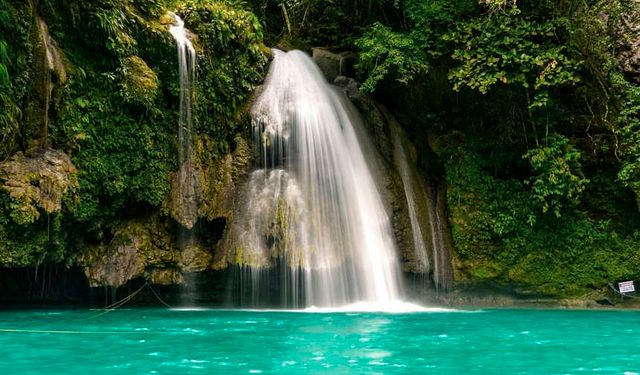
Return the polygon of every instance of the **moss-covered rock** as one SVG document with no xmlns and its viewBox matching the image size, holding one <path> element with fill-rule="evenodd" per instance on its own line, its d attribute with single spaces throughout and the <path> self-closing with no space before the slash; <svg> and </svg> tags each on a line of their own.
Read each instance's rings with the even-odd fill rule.
<svg viewBox="0 0 640 375">
<path fill-rule="evenodd" d="M 203 185 L 203 200 L 199 210 L 200 216 L 211 220 L 217 217 L 229 217 L 231 214 L 231 203 L 237 191 L 237 185 L 247 172 L 252 160 L 251 150 L 246 140 L 239 136 L 235 138 L 236 148 L 233 153 L 228 154 L 216 160 L 208 160 L 206 149 L 207 140 L 202 138 L 197 147 L 200 163 L 199 171 Z"/>
<path fill-rule="evenodd" d="M 158 79 L 154 71 L 148 66 L 144 60 L 137 56 L 131 56 L 123 60 L 123 74 L 122 89 L 126 100 L 130 102 L 142 104 L 148 106 L 153 103 L 158 93 L 159 84 Z"/>
<path fill-rule="evenodd" d="M 185 281 L 182 273 L 180 270 L 173 268 L 154 268 L 146 274 L 146 279 L 151 283 L 157 285 L 172 285 L 181 284 Z"/>
</svg>

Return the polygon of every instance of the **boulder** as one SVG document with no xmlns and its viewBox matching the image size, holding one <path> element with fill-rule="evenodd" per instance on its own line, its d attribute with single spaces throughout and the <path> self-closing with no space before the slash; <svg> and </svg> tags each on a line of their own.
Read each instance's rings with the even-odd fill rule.
<svg viewBox="0 0 640 375">
<path fill-rule="evenodd" d="M 353 76 L 355 72 L 354 68 L 356 60 L 356 54 L 351 52 L 334 53 L 322 48 L 312 48 L 312 59 L 318 66 L 329 82 L 333 82 L 338 76 Z"/>
<path fill-rule="evenodd" d="M 192 229 L 200 217 L 210 220 L 221 217 L 227 218 L 232 214 L 231 205 L 236 193 L 238 181 L 243 178 L 251 164 L 252 158 L 252 152 L 247 141 L 241 135 L 235 138 L 236 147 L 234 151 L 223 155 L 214 155 L 209 151 L 215 148 L 216 141 L 206 135 L 198 135 L 195 140 L 194 151 L 195 155 L 191 167 L 185 163 L 172 179 L 172 189 L 168 199 L 164 204 L 164 209 L 169 212 L 172 217 L 185 228 Z M 186 194 L 179 189 L 181 178 L 183 186 L 191 186 L 192 190 Z"/>
<path fill-rule="evenodd" d="M 161 268 L 157 269 L 154 269 L 149 272 L 146 277 L 149 282 L 156 285 L 170 285 L 183 284 L 184 280 L 183 274 L 178 269 L 172 268 Z"/>
<path fill-rule="evenodd" d="M 131 242 L 114 247 L 102 247 L 97 251 L 100 253 L 95 260 L 84 268 L 88 280 L 91 287 L 105 286 L 118 287 L 124 285 L 130 280 L 142 275 L 144 271 L 144 264 L 138 252 L 139 243 L 137 238 L 132 238 Z"/>
<path fill-rule="evenodd" d="M 91 247 L 77 256 L 76 263 L 82 267 L 91 287 L 105 286 L 119 287 L 136 278 L 142 278 L 154 284 L 163 285 L 180 284 L 184 282 L 183 273 L 198 272 L 212 268 L 213 254 L 198 243 L 191 243 L 184 246 L 180 249 L 175 246 L 168 228 L 156 215 L 149 220 L 145 221 L 135 220 L 124 222 L 113 230 L 114 234 L 113 238 L 109 244 Z"/>
</svg>

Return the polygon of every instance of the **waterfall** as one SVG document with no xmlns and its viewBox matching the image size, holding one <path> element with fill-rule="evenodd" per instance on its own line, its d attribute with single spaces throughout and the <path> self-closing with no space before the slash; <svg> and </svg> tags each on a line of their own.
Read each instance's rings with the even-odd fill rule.
<svg viewBox="0 0 640 375">
<path fill-rule="evenodd" d="M 48 136 L 49 110 L 54 86 L 52 80 L 52 75 L 56 73 L 59 83 L 66 81 L 66 74 L 60 53 L 54 41 L 49 33 L 48 27 L 44 20 L 38 16 L 35 16 L 38 25 L 40 37 L 42 45 L 42 57 L 41 68 L 43 81 L 41 86 L 43 102 L 42 123 L 40 131 L 40 144 L 42 148 L 48 148 Z"/>
<path fill-rule="evenodd" d="M 177 186 L 178 190 L 178 208 L 180 212 L 178 219 L 186 228 L 192 228 L 197 220 L 198 199 L 196 186 L 197 184 L 193 166 L 192 153 L 192 106 L 195 94 L 195 76 L 196 52 L 190 39 L 191 34 L 184 26 L 183 20 L 177 14 L 171 13 L 176 22 L 170 26 L 170 32 L 176 41 L 179 65 L 180 99 L 178 138 L 178 150 L 179 166 Z"/>
<path fill-rule="evenodd" d="M 420 221 L 415 194 L 414 180 L 416 177 L 410 167 L 403 142 L 398 133 L 400 131 L 396 126 L 392 126 L 393 149 L 394 161 L 396 168 L 400 175 L 407 203 L 412 232 L 412 236 L 415 254 L 418 261 L 417 270 L 421 273 L 426 274 L 431 271 L 431 265 L 423 231 L 420 225 Z M 426 195 L 422 185 L 418 185 L 417 187 L 423 197 Z"/>
<path fill-rule="evenodd" d="M 389 309 L 401 299 L 400 269 L 391 224 L 356 135 L 349 112 L 336 91 L 327 83 L 319 69 L 305 53 L 298 51 L 285 52 L 273 50 L 274 58 L 262 93 L 252 108 L 254 145 L 259 155 L 259 166 L 249 177 L 243 196 L 244 203 L 235 217 L 231 232 L 236 241 L 234 263 L 240 267 L 242 284 L 251 284 L 248 296 L 254 301 L 261 290 L 278 290 L 277 305 L 296 307 L 335 307 L 358 303 L 380 309 Z M 267 276 L 274 272 L 278 273 L 275 277 Z"/>
<path fill-rule="evenodd" d="M 432 279 L 436 288 L 450 289 L 453 284 L 453 273 L 451 265 L 451 256 L 450 249 L 446 241 L 448 231 L 439 206 L 444 202 L 438 202 L 444 199 L 444 191 L 433 184 L 428 184 L 413 164 L 409 162 L 408 157 L 410 146 L 406 135 L 397 123 L 391 123 L 391 133 L 393 140 L 393 146 L 394 164 L 400 175 L 407 203 L 417 264 L 416 270 L 422 274 L 432 274 Z"/>
</svg>

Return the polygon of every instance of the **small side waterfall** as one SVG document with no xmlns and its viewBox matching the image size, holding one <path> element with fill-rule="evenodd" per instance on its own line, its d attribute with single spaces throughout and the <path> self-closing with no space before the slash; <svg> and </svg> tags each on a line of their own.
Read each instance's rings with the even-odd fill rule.
<svg viewBox="0 0 640 375">
<path fill-rule="evenodd" d="M 254 303 L 264 289 L 279 290 L 278 305 L 292 307 L 335 307 L 358 303 L 370 308 L 386 310 L 399 303 L 402 294 L 399 265 L 391 225 L 344 104 L 309 57 L 301 51 L 284 52 L 274 49 L 274 56 L 264 90 L 252 109 L 254 144 L 259 153 L 260 165 L 250 176 L 244 194 L 244 203 L 234 218 L 231 235 L 235 244 L 235 259 L 230 260 L 241 267 L 240 289 L 251 289 L 246 294 Z"/>
<path fill-rule="evenodd" d="M 409 162 L 410 145 L 404 132 L 397 123 L 391 123 L 391 134 L 393 139 L 394 157 L 394 164 L 401 177 L 408 208 L 416 257 L 418 261 L 417 270 L 422 274 L 432 274 L 432 279 L 436 288 L 449 289 L 453 286 L 453 273 L 451 265 L 451 258 L 450 247 L 446 242 L 448 229 L 445 225 L 446 218 L 440 208 L 443 202 L 438 201 L 444 199 L 444 191 L 433 184 L 428 184 L 413 164 Z"/>
<path fill-rule="evenodd" d="M 392 129 L 394 164 L 401 177 L 403 187 L 407 203 L 412 232 L 412 237 L 416 256 L 419 263 L 418 266 L 419 273 L 428 274 L 431 270 L 431 266 L 427 247 L 425 243 L 425 236 L 420 225 L 420 221 L 417 204 L 415 199 L 414 182 L 415 176 L 413 174 L 408 161 L 404 145 L 398 133 L 400 130 L 394 125 Z M 417 187 L 423 197 L 426 195 L 420 184 Z"/>
<path fill-rule="evenodd" d="M 197 194 L 197 183 L 193 165 L 192 152 L 192 106 L 195 95 L 195 81 L 196 53 L 190 38 L 191 34 L 184 26 L 183 20 L 177 14 L 171 13 L 175 20 L 175 24 L 170 27 L 170 32 L 176 41 L 179 65 L 180 95 L 180 108 L 178 134 L 178 152 L 179 160 L 178 183 L 178 198 L 179 220 L 183 226 L 190 229 L 194 226 L 197 220 L 198 199 Z"/>
<path fill-rule="evenodd" d="M 35 16 L 42 45 L 41 53 L 42 57 L 41 67 L 39 69 L 42 73 L 41 92 L 43 102 L 41 130 L 39 135 L 40 143 L 40 147 L 44 148 L 48 148 L 48 142 L 49 112 L 54 86 L 52 76 L 56 76 L 58 83 L 62 83 L 66 82 L 66 74 L 60 53 L 55 42 L 49 34 L 48 26 L 43 19 L 36 15 Z"/>
</svg>

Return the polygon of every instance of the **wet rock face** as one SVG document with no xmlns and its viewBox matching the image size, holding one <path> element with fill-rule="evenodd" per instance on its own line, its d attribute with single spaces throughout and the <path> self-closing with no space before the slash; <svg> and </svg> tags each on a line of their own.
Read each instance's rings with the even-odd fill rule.
<svg viewBox="0 0 640 375">
<path fill-rule="evenodd" d="M 77 171 L 68 155 L 61 151 L 53 150 L 38 150 L 28 157 L 19 152 L 9 160 L 0 164 L 0 188 L 8 192 L 11 197 L 19 204 L 17 208 L 22 214 L 14 215 L 23 224 L 32 222 L 39 218 L 39 208 L 48 213 L 59 212 L 62 208 L 62 199 L 71 188 L 77 187 L 78 183 L 76 177 Z"/>
<path fill-rule="evenodd" d="M 48 126 L 56 105 L 60 101 L 61 88 L 67 83 L 68 79 L 65 65 L 68 61 L 49 32 L 47 24 L 38 14 L 34 13 L 31 31 L 29 36 L 34 59 L 30 74 L 31 78 L 30 85 L 31 90 L 28 105 L 24 110 L 26 121 L 25 134 L 31 143 L 42 148 L 48 147 Z"/>
<path fill-rule="evenodd" d="M 114 248 L 106 249 L 104 254 L 89 266 L 85 267 L 85 273 L 89 281 L 91 287 L 105 286 L 120 287 L 130 280 L 142 274 L 144 270 L 144 266 L 139 256 L 137 249 L 139 245 L 137 238 L 133 238 L 130 243 L 121 245 Z"/>
<path fill-rule="evenodd" d="M 232 202 L 236 193 L 238 183 L 246 174 L 252 159 L 251 150 L 246 140 L 239 136 L 235 138 L 236 147 L 234 151 L 225 155 L 217 156 L 212 156 L 209 150 L 213 149 L 215 141 L 204 135 L 196 138 L 194 149 L 195 153 L 193 171 L 187 173 L 181 168 L 173 178 L 172 189 L 168 199 L 163 206 L 179 224 L 188 229 L 192 229 L 200 218 L 211 220 L 222 217 L 227 219 L 231 214 Z M 180 178 L 188 178 L 192 180 L 188 185 L 194 187 L 190 194 L 183 194 L 178 188 Z M 194 209 L 185 209 L 192 206 Z"/>
<path fill-rule="evenodd" d="M 364 125 L 383 160 L 380 177 L 383 182 L 382 196 L 390 210 L 395 239 L 401 254 L 403 271 L 416 274 L 428 275 L 436 287 L 448 290 L 453 286 L 452 257 L 453 246 L 451 241 L 446 212 L 446 187 L 437 177 L 441 171 L 436 162 L 427 164 L 428 175 L 418 171 L 418 152 L 415 146 L 405 133 L 393 114 L 360 91 L 358 83 L 353 79 L 341 76 L 335 79 L 334 84 L 341 88 L 347 96 L 358 109 L 364 121 Z M 412 208 L 420 229 L 420 235 L 427 249 L 419 250 L 415 240 L 413 225 L 409 215 Z M 403 155 L 408 161 L 408 170 L 401 179 L 398 150 L 395 143 L 399 139 L 404 150 Z M 423 154 L 438 159 L 437 155 L 426 145 L 427 150 L 419 150 Z M 411 193 L 411 208 L 408 203 L 406 193 Z M 411 183 L 412 188 L 407 191 L 404 183 Z"/>
<path fill-rule="evenodd" d="M 198 214 L 197 210 L 202 200 L 202 196 L 201 187 L 197 172 L 190 163 L 183 163 L 172 179 L 172 187 L 167 205 L 172 217 L 186 229 L 192 229 L 197 222 L 198 218 Z M 187 189 L 184 188 L 186 185 Z"/>
<path fill-rule="evenodd" d="M 134 221 L 126 222 L 114 229 L 114 239 L 107 245 L 102 245 L 91 248 L 79 255 L 76 261 L 83 268 L 91 287 L 107 286 L 114 287 L 119 287 L 136 278 L 142 278 L 154 284 L 161 285 L 181 284 L 184 280 L 183 273 L 198 272 L 212 268 L 213 254 L 198 243 L 187 244 L 181 249 L 176 248 L 167 227 L 155 216 L 146 221 Z"/>
<path fill-rule="evenodd" d="M 393 157 L 393 148 L 391 143 L 388 122 L 385 112 L 376 103 L 371 97 L 362 93 L 359 89 L 359 84 L 353 79 L 342 76 L 338 76 L 334 81 L 335 85 L 343 89 L 349 99 L 358 109 L 363 118 L 364 124 L 368 131 L 376 147 L 387 162 L 392 163 Z"/>
<path fill-rule="evenodd" d="M 345 52 L 337 54 L 321 48 L 314 48 L 312 51 L 312 58 L 321 70 L 329 82 L 333 82 L 338 76 L 354 76 L 355 71 L 354 67 L 356 60 L 356 54 L 349 52 Z"/>
</svg>

